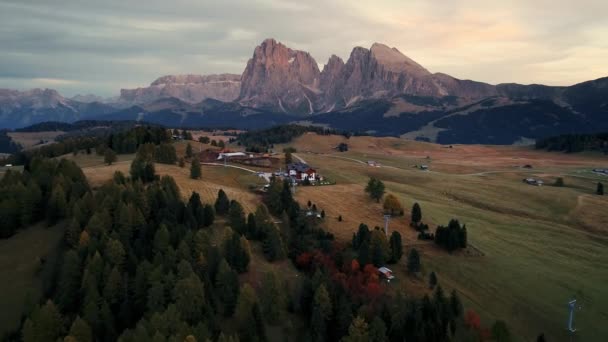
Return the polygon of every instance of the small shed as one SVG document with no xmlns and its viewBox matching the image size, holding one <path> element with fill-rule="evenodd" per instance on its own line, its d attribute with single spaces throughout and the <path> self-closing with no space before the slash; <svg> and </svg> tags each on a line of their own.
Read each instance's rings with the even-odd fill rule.
<svg viewBox="0 0 608 342">
<path fill-rule="evenodd" d="M 388 268 L 383 266 L 378 269 L 379 273 L 389 281 L 395 278 L 392 273 L 392 272 L 393 271 Z"/>
</svg>

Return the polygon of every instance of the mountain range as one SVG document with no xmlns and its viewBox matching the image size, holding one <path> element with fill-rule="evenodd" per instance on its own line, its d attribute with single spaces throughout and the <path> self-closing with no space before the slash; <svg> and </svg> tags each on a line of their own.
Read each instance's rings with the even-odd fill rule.
<svg viewBox="0 0 608 342">
<path fill-rule="evenodd" d="M 0 89 L 0 128 L 16 128 L 45 121 L 73 121 L 85 119 L 142 120 L 178 127 L 217 127 L 258 128 L 292 122 L 323 125 L 342 130 L 363 131 L 378 135 L 390 135 L 444 143 L 512 144 L 563 133 L 590 132 L 608 129 L 608 77 L 567 87 L 536 85 L 504 84 L 493 85 L 469 80 L 461 80 L 446 74 L 431 72 L 396 49 L 375 42 L 369 49 L 355 46 L 346 62 L 333 54 L 321 70 L 315 59 L 307 52 L 292 49 L 270 38 L 256 47 L 242 74 L 192 75 L 169 75 L 158 78 L 148 86 L 135 89 L 121 89 L 119 98 L 104 99 L 91 95 L 79 95 L 69 99 L 50 89 L 22 91 Z"/>
</svg>

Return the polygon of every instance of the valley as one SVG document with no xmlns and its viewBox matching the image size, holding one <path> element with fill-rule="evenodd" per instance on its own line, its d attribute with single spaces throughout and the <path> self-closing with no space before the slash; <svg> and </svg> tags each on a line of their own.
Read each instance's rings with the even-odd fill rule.
<svg viewBox="0 0 608 342">
<path fill-rule="evenodd" d="M 605 157 L 596 153 L 568 154 L 536 151 L 526 147 L 510 147 L 471 145 L 444 146 L 395 138 L 322 136 L 309 132 L 289 143 L 275 146 L 276 151 L 293 146 L 297 158 L 303 159 L 338 184 L 331 186 L 297 187 L 295 198 L 303 207 L 308 200 L 327 213 L 321 226 L 336 236 L 338 243 L 348 243 L 360 223 L 383 226 L 382 206 L 367 198 L 363 190 L 368 177 L 375 177 L 386 183 L 386 192 L 397 196 L 406 210 L 405 216 L 391 218 L 390 229 L 402 233 L 405 252 L 414 247 L 421 252 L 422 272 L 417 278 L 407 275 L 404 259 L 392 267 L 398 280 L 390 285 L 418 295 L 430 292 L 425 283 L 433 270 L 446 291 L 457 290 L 462 296 L 465 306 L 475 309 L 487 324 L 497 319 L 506 320 L 516 341 L 529 341 L 542 332 L 551 340 L 567 339 L 566 324 L 567 313 L 566 304 L 571 298 L 577 298 L 583 306 L 576 314 L 576 341 L 602 341 L 608 334 L 603 323 L 608 316 L 608 293 L 604 283 L 608 276 L 606 271 L 608 234 L 605 227 L 608 217 L 605 210 L 608 198 L 594 195 L 596 182 L 607 180 L 588 171 L 606 165 Z M 194 191 L 199 192 L 204 203 L 212 203 L 220 188 L 243 205 L 246 212 L 254 212 L 261 198 L 250 190 L 265 184 L 263 180 L 250 173 L 237 169 L 202 165 L 202 180 L 190 180 L 188 167 L 157 164 L 157 174 L 173 176 L 185 199 Z M 433 229 L 455 218 L 468 226 L 470 248 L 450 255 L 430 242 L 417 240 L 417 232 L 409 226 L 409 210 L 415 201 L 421 205 L 423 221 Z M 116 170 L 127 174 L 133 155 L 122 155 L 114 165 L 103 165 L 103 157 L 80 155 L 73 158 L 83 169 L 92 186 L 97 187 L 110 179 Z M 534 177 L 545 181 L 545 187 L 527 186 L 520 179 Z M 349 152 L 338 153 L 333 148 L 341 142 L 348 144 Z M 556 187 L 551 185 L 559 177 L 563 178 L 565 187 Z M 175 145 L 180 154 L 185 150 L 185 141 Z M 422 164 L 428 165 L 428 172 L 414 167 Z M 370 160 L 377 162 L 379 167 L 367 166 Z M 197 151 L 198 143 L 191 142 Z"/>
</svg>

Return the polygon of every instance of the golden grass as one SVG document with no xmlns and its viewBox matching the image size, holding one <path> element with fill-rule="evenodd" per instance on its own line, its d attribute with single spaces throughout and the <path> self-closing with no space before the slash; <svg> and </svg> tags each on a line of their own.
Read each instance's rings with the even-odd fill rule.
<svg viewBox="0 0 608 342">
<path fill-rule="evenodd" d="M 44 132 L 9 132 L 7 135 L 11 137 L 14 141 L 20 144 L 24 149 L 28 149 L 33 147 L 37 145 L 40 146 L 39 144 L 41 140 L 51 142 L 58 136 L 66 132 L 60 131 L 46 131 Z"/>
</svg>

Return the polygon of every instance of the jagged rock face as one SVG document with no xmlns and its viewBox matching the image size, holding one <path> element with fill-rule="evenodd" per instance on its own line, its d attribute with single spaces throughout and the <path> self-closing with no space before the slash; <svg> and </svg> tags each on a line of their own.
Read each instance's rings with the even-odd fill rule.
<svg viewBox="0 0 608 342">
<path fill-rule="evenodd" d="M 0 89 L 0 128 L 16 128 L 47 121 L 55 121 L 70 122 L 86 118 L 97 115 L 103 115 L 115 110 L 113 107 L 103 104 L 97 102 L 93 103 L 85 103 L 66 98 L 59 94 L 56 90 L 50 89 L 34 89 L 23 91 L 4 89 Z"/>
<path fill-rule="evenodd" d="M 272 39 L 268 39 L 255 49 L 253 56 L 248 62 L 245 70 L 242 75 L 242 84 L 239 101 L 243 105 L 259 108 L 269 108 L 292 114 L 311 114 L 315 112 L 317 107 L 317 97 L 320 92 L 319 86 L 320 82 L 320 72 L 316 61 L 306 52 L 290 49 Z"/>
<path fill-rule="evenodd" d="M 221 74 L 219 75 L 170 75 L 161 77 L 156 80 L 148 87 L 133 89 L 121 89 L 120 102 L 130 104 L 143 104 L 157 100 L 161 98 L 174 97 L 183 101 L 191 103 L 197 103 L 209 98 L 226 102 L 234 101 L 239 96 L 241 83 L 239 75 L 229 74 Z"/>
<path fill-rule="evenodd" d="M 370 49 L 359 47 L 354 48 L 347 62 L 343 67 L 328 66 L 337 62 L 330 60 L 321 76 L 322 83 L 321 87 L 324 91 L 324 108 L 338 108 L 351 105 L 363 99 L 378 98 L 389 98 L 401 94 L 438 97 L 450 95 L 469 98 L 480 98 L 495 95 L 496 91 L 492 85 L 470 81 L 462 81 L 443 74 L 432 74 L 420 65 L 395 49 L 375 42 Z"/>
</svg>

